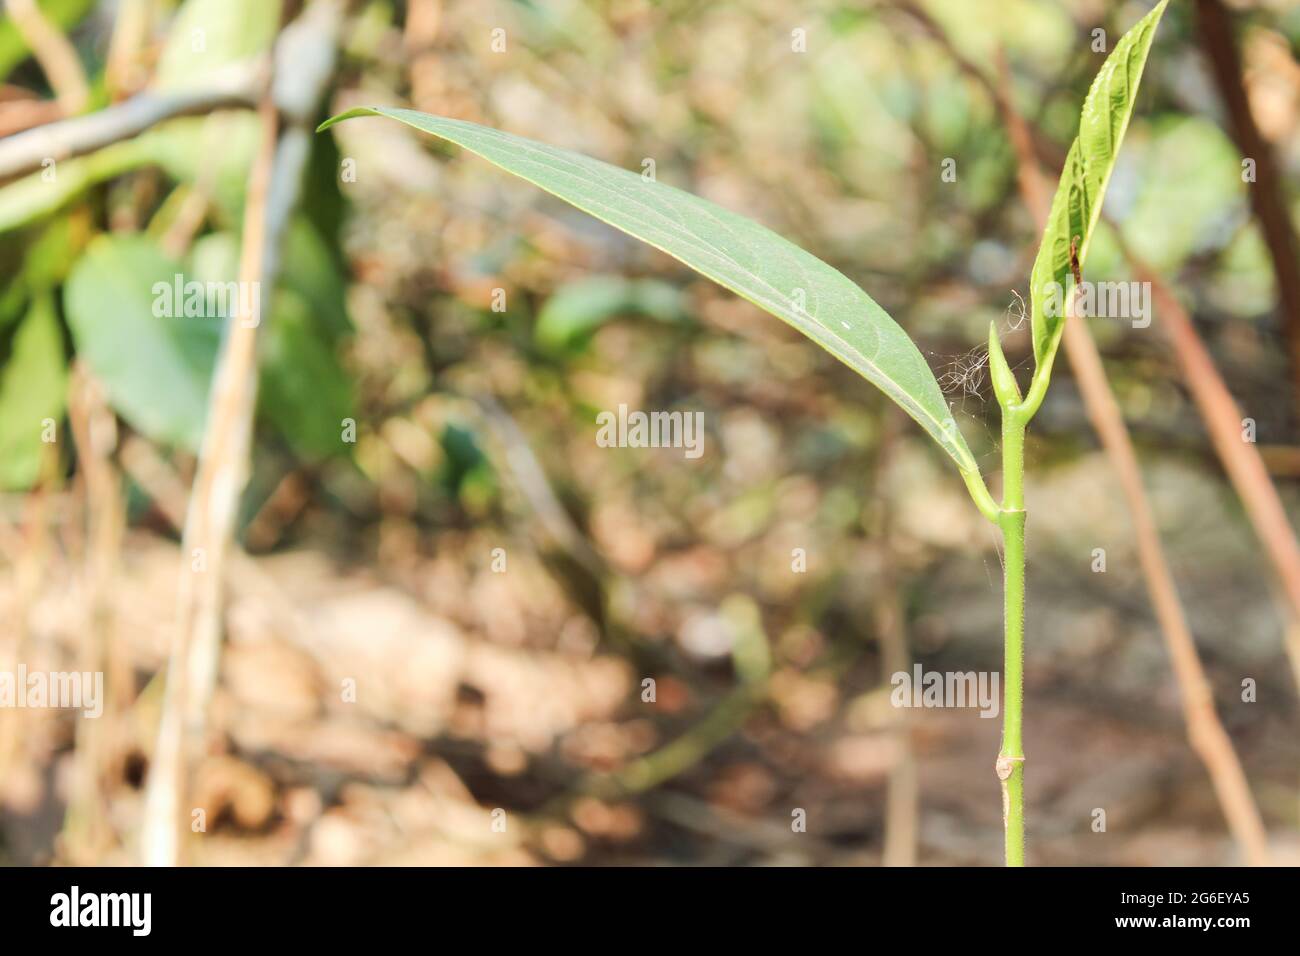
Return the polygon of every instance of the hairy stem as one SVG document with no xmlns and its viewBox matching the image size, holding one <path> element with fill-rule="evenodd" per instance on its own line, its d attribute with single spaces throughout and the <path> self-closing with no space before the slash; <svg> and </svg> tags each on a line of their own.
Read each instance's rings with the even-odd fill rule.
<svg viewBox="0 0 1300 956">
<path fill-rule="evenodd" d="M 1008 866 L 1024 866 L 1024 816 L 1023 793 L 1024 756 L 1022 742 L 1023 661 L 1025 587 L 1025 517 L 1023 493 L 1025 417 L 1014 407 L 1003 407 L 1003 504 L 997 522 L 1002 533 L 1004 549 L 1004 691 L 1002 744 L 995 767 L 1002 789 L 1005 831 L 1005 859 Z"/>
</svg>

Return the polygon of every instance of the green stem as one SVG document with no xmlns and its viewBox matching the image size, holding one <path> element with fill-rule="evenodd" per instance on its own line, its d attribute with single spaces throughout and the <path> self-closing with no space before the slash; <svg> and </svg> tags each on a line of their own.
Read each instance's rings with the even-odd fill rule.
<svg viewBox="0 0 1300 956">
<path fill-rule="evenodd" d="M 980 473 L 976 467 L 971 470 L 962 470 L 961 474 L 967 486 L 969 492 L 978 509 L 990 522 L 997 523 L 1000 509 L 992 497 Z"/>
<path fill-rule="evenodd" d="M 1024 755 L 1022 743 L 1023 661 L 1025 586 L 1025 517 L 1023 493 L 1025 415 L 1017 407 L 1003 407 L 1003 501 L 997 522 L 1002 532 L 1004 551 L 1004 673 L 1003 740 L 995 769 L 1001 782 L 1004 809 L 1006 865 L 1024 866 L 1024 817 L 1023 794 Z"/>
</svg>

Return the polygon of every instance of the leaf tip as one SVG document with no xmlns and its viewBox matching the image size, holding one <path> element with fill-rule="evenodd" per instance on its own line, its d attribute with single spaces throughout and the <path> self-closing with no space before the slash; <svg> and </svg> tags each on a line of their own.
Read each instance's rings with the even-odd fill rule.
<svg viewBox="0 0 1300 956">
<path fill-rule="evenodd" d="M 379 115 L 379 108 L 375 107 L 365 106 L 351 109 L 331 117 L 327 119 L 316 128 L 316 132 L 319 133 L 343 121 L 361 116 L 372 115 Z"/>
</svg>

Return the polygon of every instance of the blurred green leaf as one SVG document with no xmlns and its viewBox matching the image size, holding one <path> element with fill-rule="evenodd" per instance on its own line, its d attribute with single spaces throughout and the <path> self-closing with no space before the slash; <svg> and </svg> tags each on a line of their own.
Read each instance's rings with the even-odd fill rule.
<svg viewBox="0 0 1300 956">
<path fill-rule="evenodd" d="M 238 278 L 239 266 L 239 239 L 234 233 L 227 231 L 209 233 L 201 237 L 194 242 L 190 250 L 189 259 L 191 278 L 203 283 L 212 282 L 227 282 Z"/>
<path fill-rule="evenodd" d="M 624 316 L 645 317 L 668 323 L 683 321 L 686 316 L 681 292 L 669 283 L 651 279 L 633 280 L 614 275 L 590 277 L 563 285 L 548 298 L 539 312 L 534 331 L 535 342 L 545 351 L 558 353 L 580 347 L 605 322 Z"/>
<path fill-rule="evenodd" d="M 883 390 L 923 427 L 968 475 L 978 473 L 977 465 L 923 356 L 908 336 L 878 304 L 840 272 L 766 228 L 706 200 L 583 155 L 474 124 L 401 109 L 370 107 L 352 110 L 323 123 L 321 129 L 341 120 L 366 115 L 386 116 L 459 145 L 619 229 L 671 255 L 717 283 L 779 317 Z"/>
<path fill-rule="evenodd" d="M 497 493 L 496 475 L 473 430 L 454 423 L 447 423 L 439 437 L 444 454 L 439 476 L 445 490 L 472 514 L 482 514 Z"/>
<path fill-rule="evenodd" d="M 213 201 L 225 223 L 236 224 L 241 220 L 248 175 L 258 136 L 258 119 L 252 111 L 224 111 L 205 117 L 183 117 L 163 124 L 141 136 L 145 162 L 160 165 L 174 180 L 191 184 L 205 182 Z"/>
<path fill-rule="evenodd" d="M 91 186 L 153 161 L 149 140 L 147 136 L 114 144 L 89 155 L 58 162 L 53 168 L 53 179 L 48 178 L 46 170 L 39 171 L 0 187 L 0 232 L 18 228 L 56 212 Z"/>
<path fill-rule="evenodd" d="M 63 341 L 51 293 L 45 292 L 37 296 L 14 334 L 8 359 L 0 370 L 0 442 L 0 486 L 7 490 L 24 490 L 34 486 L 40 474 L 43 424 L 45 419 L 60 420 L 65 408 L 67 375 Z"/>
<path fill-rule="evenodd" d="M 30 290 L 49 290 L 64 281 L 74 261 L 89 237 L 90 228 L 86 222 L 76 217 L 65 216 L 53 221 L 45 228 L 27 245 L 23 262 L 23 279 Z"/>
<path fill-rule="evenodd" d="M 1137 252 L 1150 264 L 1164 272 L 1175 272 L 1189 256 L 1225 246 L 1235 233 L 1238 221 L 1246 215 L 1246 185 L 1242 179 L 1241 157 L 1235 145 L 1215 122 L 1199 117 L 1167 117 L 1152 124 L 1151 135 L 1131 145 L 1125 159 L 1136 159 L 1145 175 L 1131 209 L 1122 222 L 1124 235 Z"/>
<path fill-rule="evenodd" d="M 305 218 L 294 220 L 286 234 L 280 281 L 268 308 L 268 319 L 262 328 L 259 360 L 262 373 L 259 412 L 272 423 L 298 454 L 310 458 L 334 457 L 349 452 L 351 447 L 341 442 L 341 419 L 354 416 L 352 382 L 335 354 L 338 341 L 352 327 L 343 307 L 344 288 L 338 276 L 328 271 L 328 251 Z M 238 278 L 239 242 L 234 233 L 222 232 L 206 235 L 196 242 L 191 253 L 191 276 L 199 282 L 228 282 Z"/>
<path fill-rule="evenodd" d="M 0 295 L 0 333 L 23 316 L 28 306 L 28 300 L 37 294 L 50 291 L 62 282 L 87 238 L 88 226 L 83 220 L 62 216 L 36 233 L 5 237 L 0 248 L 0 261 L 7 267 L 12 260 L 17 269 L 0 268 L 0 282 L 4 285 Z"/>
<path fill-rule="evenodd" d="M 111 404 L 127 422 L 149 438 L 197 451 L 202 437 L 209 381 L 218 349 L 222 323 L 218 318 L 155 315 L 156 287 L 174 287 L 175 277 L 184 273 L 180 264 L 166 257 L 154 243 L 140 236 L 102 236 L 94 241 L 72 271 L 64 290 L 65 312 L 79 356 L 87 362 L 107 390 Z"/>
<path fill-rule="evenodd" d="M 280 20 L 280 0 L 186 0 L 174 19 L 156 71 L 155 83 L 159 88 L 170 89 L 203 86 L 215 71 L 269 49 Z"/>
<path fill-rule="evenodd" d="M 298 454 L 312 458 L 336 457 L 347 453 L 351 447 L 341 440 L 343 419 L 355 415 L 351 380 L 341 366 L 328 339 L 322 336 L 318 323 L 313 320 L 311 304 L 295 291 L 281 288 L 276 291 L 271 320 L 264 329 L 261 359 L 262 375 L 259 408 L 263 415 L 275 425 Z"/>
<path fill-rule="evenodd" d="M 332 342 L 352 333 L 352 324 L 346 310 L 346 284 L 342 275 L 342 268 L 318 231 L 303 214 L 291 221 L 283 241 L 280 285 L 294 292 L 309 305 L 316 328 Z"/>
</svg>

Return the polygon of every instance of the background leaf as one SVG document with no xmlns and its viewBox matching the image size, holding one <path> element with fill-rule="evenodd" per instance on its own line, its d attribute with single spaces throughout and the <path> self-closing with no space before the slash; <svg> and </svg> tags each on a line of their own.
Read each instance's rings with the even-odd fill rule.
<svg viewBox="0 0 1300 956">
<path fill-rule="evenodd" d="M 614 275 L 590 277 L 563 285 L 550 296 L 540 310 L 534 328 L 534 336 L 539 347 L 552 354 L 581 347 L 604 322 L 623 316 L 641 316 L 667 323 L 685 321 L 686 315 L 680 291 L 670 284 L 654 279 L 633 280 Z"/>
<path fill-rule="evenodd" d="M 0 421 L 5 425 L 0 432 L 0 487 L 7 490 L 31 488 L 39 478 L 42 446 L 42 421 L 47 418 L 60 419 L 66 404 L 66 366 L 63 341 L 51 293 L 42 293 L 33 300 L 31 308 L 16 330 L 8 358 L 0 372 Z"/>
<path fill-rule="evenodd" d="M 187 0 L 172 23 L 167 43 L 160 56 L 155 82 L 159 88 L 171 89 L 201 87 L 222 68 L 254 56 L 269 48 L 275 36 L 281 6 L 278 0 Z"/>
<path fill-rule="evenodd" d="M 152 241 L 138 236 L 104 237 L 94 240 L 71 274 L 65 288 L 66 317 L 78 351 L 105 386 L 111 403 L 126 421 L 146 436 L 197 451 L 206 414 L 208 385 L 221 334 L 221 320 L 211 318 L 157 317 L 153 314 L 153 283 L 172 283 L 175 275 L 183 272 L 181 265 L 165 256 Z"/>
<path fill-rule="evenodd" d="M 311 459 L 323 459 L 347 454 L 351 446 L 341 441 L 342 420 L 355 415 L 351 381 L 340 365 L 328 338 L 320 334 L 319 322 L 314 320 L 314 310 L 306 298 L 289 288 L 276 289 L 272 318 L 265 331 L 260 359 L 263 377 L 259 397 L 259 409 L 278 429 L 299 455 Z"/>
<path fill-rule="evenodd" d="M 342 282 L 329 268 L 330 250 L 304 217 L 294 218 L 285 234 L 282 268 L 274 294 L 267 305 L 267 319 L 260 331 L 259 360 L 262 375 L 258 401 L 260 415 L 272 424 L 300 456 L 314 460 L 349 454 L 350 446 L 340 441 L 341 419 L 355 415 L 352 381 L 337 357 L 337 347 L 342 337 L 351 333 L 352 325 L 345 309 Z M 232 231 L 209 234 L 196 242 L 191 255 L 191 277 L 200 282 L 226 283 L 238 279 L 239 239 Z"/>
<path fill-rule="evenodd" d="M 613 226 L 657 248 L 793 326 L 887 393 L 939 443 L 963 472 L 977 472 L 973 456 L 958 429 L 931 370 L 909 337 L 880 306 L 842 273 L 764 227 L 698 197 L 583 155 L 464 121 L 442 118 L 406 109 L 368 107 L 351 110 L 322 124 L 322 129 L 340 120 L 367 115 L 387 116 L 461 146 Z"/>
<path fill-rule="evenodd" d="M 1158 23 L 1169 0 L 1163 0 L 1119 41 L 1093 81 L 1083 106 L 1078 134 L 1071 146 L 1052 204 L 1047 225 L 1031 274 L 1032 330 L 1035 357 L 1039 369 L 1049 363 L 1060 341 L 1065 311 L 1046 308 L 1049 288 L 1069 289 L 1071 285 L 1071 242 L 1078 236 L 1078 258 L 1081 269 L 1102 207 L 1105 192 L 1130 120 L 1147 57 Z"/>
</svg>

